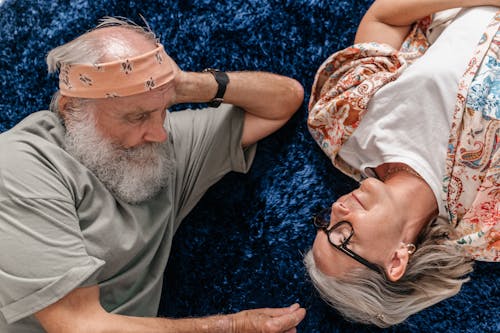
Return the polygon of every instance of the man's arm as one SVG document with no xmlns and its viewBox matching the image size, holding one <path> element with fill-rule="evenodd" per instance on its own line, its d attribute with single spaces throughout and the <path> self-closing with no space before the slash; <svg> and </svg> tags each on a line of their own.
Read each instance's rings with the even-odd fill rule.
<svg viewBox="0 0 500 333">
<path fill-rule="evenodd" d="M 293 79 L 283 76 L 265 72 L 227 72 L 230 82 L 227 87 L 224 97 L 225 103 L 233 104 L 245 110 L 245 120 L 242 137 L 242 146 L 248 146 L 274 132 L 286 123 L 301 105 L 304 95 L 303 88 L 300 83 Z M 217 89 L 217 84 L 212 74 L 206 73 L 180 72 L 176 83 L 175 94 L 173 104 L 186 103 L 207 102 L 215 96 Z"/>
<path fill-rule="evenodd" d="M 406 36 L 409 32 L 412 24 L 418 20 L 436 12 L 452 8 L 463 7 L 470 7 L 487 5 L 500 6 L 500 0 L 376 0 L 366 13 L 359 25 L 355 39 L 355 43 L 372 42 L 387 43 L 396 49 L 400 48 Z"/>
<path fill-rule="evenodd" d="M 263 309 L 248 310 L 229 315 L 218 315 L 201 318 L 177 319 L 135 317 L 112 314 L 105 311 L 99 303 L 99 290 L 98 285 L 75 289 L 60 300 L 35 314 L 43 327 L 48 333 L 97 333 L 104 332 L 111 333 L 115 332 L 124 333 L 150 333 L 161 332 L 190 333 L 194 332 L 207 333 L 243 333 L 248 332 L 256 333 L 260 332 L 267 333 L 295 332 L 295 328 L 305 316 L 305 310 L 296 305 L 287 308 Z"/>
</svg>

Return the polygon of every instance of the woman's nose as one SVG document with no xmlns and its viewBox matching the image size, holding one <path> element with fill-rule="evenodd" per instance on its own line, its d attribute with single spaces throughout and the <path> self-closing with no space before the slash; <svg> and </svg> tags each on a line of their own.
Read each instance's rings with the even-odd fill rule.
<svg viewBox="0 0 500 333">
<path fill-rule="evenodd" d="M 338 220 L 349 213 L 349 209 L 348 208 L 343 202 L 337 201 L 332 204 L 332 210 L 331 219 L 334 220 Z"/>
</svg>

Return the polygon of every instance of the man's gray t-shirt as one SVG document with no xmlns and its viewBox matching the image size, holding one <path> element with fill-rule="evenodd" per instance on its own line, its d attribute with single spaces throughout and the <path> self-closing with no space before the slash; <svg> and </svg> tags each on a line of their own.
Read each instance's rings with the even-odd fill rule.
<svg viewBox="0 0 500 333">
<path fill-rule="evenodd" d="M 106 311 L 135 316 L 156 316 L 161 293 L 162 277 L 169 256 L 173 234 L 181 221 L 210 187 L 229 171 L 247 172 L 255 153 L 255 146 L 244 150 L 240 145 L 243 125 L 243 110 L 223 104 L 219 109 L 189 110 L 170 113 L 167 119 L 169 138 L 173 144 L 175 167 L 168 187 L 153 199 L 138 205 L 131 205 L 116 199 L 93 173 L 76 160 L 63 149 L 64 129 L 57 115 L 45 110 L 32 114 L 12 129 L 0 135 L 0 332 L 36 332 L 43 331 L 33 314 L 58 300 L 75 288 L 99 284 L 101 303 Z"/>
</svg>

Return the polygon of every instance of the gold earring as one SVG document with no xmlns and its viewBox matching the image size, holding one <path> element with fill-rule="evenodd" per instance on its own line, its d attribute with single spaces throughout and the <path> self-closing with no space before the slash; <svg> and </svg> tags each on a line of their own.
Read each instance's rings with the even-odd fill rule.
<svg viewBox="0 0 500 333">
<path fill-rule="evenodd" d="M 409 255 L 412 255 L 416 250 L 416 246 L 412 243 L 407 243 L 409 244 L 404 244 L 404 245 L 407 249 Z"/>
</svg>

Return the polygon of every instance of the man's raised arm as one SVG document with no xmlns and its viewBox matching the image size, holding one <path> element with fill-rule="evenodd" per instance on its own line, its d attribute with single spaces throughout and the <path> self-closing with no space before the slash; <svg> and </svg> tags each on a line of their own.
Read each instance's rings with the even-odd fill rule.
<svg viewBox="0 0 500 333">
<path fill-rule="evenodd" d="M 227 72 L 229 80 L 224 96 L 224 102 L 238 106 L 246 111 L 242 140 L 242 146 L 248 146 L 274 132 L 286 123 L 301 105 L 304 95 L 303 88 L 300 83 L 293 79 L 280 75 L 264 72 L 252 72 Z M 174 104 L 182 103 L 205 102 L 210 101 L 216 94 L 218 87 L 213 75 L 209 73 L 180 72 L 176 84 Z"/>
</svg>

